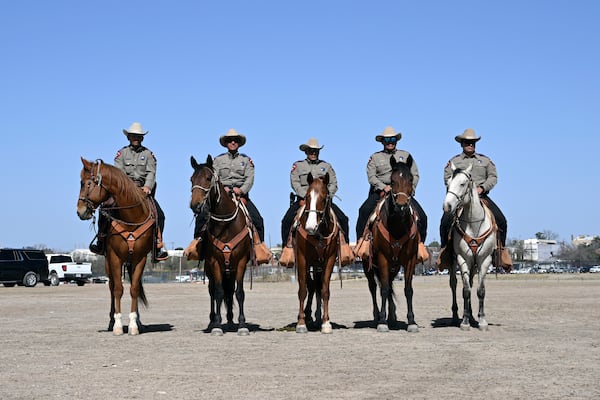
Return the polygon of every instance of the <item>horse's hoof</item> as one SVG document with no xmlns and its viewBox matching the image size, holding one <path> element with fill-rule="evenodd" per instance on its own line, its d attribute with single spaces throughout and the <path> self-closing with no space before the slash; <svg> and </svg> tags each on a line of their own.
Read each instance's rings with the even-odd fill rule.
<svg viewBox="0 0 600 400">
<path fill-rule="evenodd" d="M 488 331 L 488 323 L 484 320 L 482 321 L 480 321 L 478 327 L 480 331 Z"/>
<path fill-rule="evenodd" d="M 123 335 L 124 331 L 123 333 L 123 328 L 113 328 L 113 335 L 118 336 L 119 336 Z"/>
<path fill-rule="evenodd" d="M 411 333 L 415 333 L 419 332 L 419 330 L 418 325 L 414 324 L 409 324 L 407 328 L 407 332 Z"/>
<path fill-rule="evenodd" d="M 296 333 L 307 333 L 308 331 L 306 325 L 297 325 L 296 328 Z"/>
<path fill-rule="evenodd" d="M 136 327 L 130 327 L 128 330 L 128 334 L 131 336 L 139 335 L 139 329 Z"/>
<path fill-rule="evenodd" d="M 237 332 L 237 335 L 240 336 L 248 336 L 249 334 L 249 329 L 244 327 L 245 328 L 239 328 Z"/>
<path fill-rule="evenodd" d="M 220 328 L 213 328 L 211 331 L 211 335 L 214 336 L 223 336 L 223 330 Z"/>
<path fill-rule="evenodd" d="M 377 327 L 377 332 L 389 332 L 389 328 L 387 324 L 378 324 Z"/>
<path fill-rule="evenodd" d="M 323 334 L 330 334 L 333 332 L 331 323 L 329 321 L 323 324 L 322 323 L 321 332 Z"/>
<path fill-rule="evenodd" d="M 460 328 L 461 330 L 465 331 L 469 331 L 470 329 L 470 324 L 468 323 L 461 323 Z"/>
</svg>

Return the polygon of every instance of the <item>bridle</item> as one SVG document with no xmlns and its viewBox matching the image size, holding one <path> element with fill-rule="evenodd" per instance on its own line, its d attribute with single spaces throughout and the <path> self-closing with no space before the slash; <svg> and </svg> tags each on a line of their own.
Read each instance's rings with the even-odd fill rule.
<svg viewBox="0 0 600 400">
<path fill-rule="evenodd" d="M 317 232 L 320 232 L 318 228 L 319 228 L 323 225 L 326 220 L 325 216 L 330 213 L 331 207 L 331 203 L 332 201 L 330 196 L 326 196 L 325 206 L 323 210 L 313 209 L 304 209 L 303 212 L 304 215 L 308 215 L 310 213 L 316 213 L 318 221 L 317 226 Z M 305 202 L 306 205 L 309 202 Z"/>
<path fill-rule="evenodd" d="M 460 195 L 450 189 L 450 185 L 448 186 L 447 193 L 451 194 L 452 195 L 457 199 L 458 203 L 454 213 L 456 214 L 460 208 L 462 208 L 464 204 L 464 200 L 467 195 L 470 195 L 472 188 L 473 182 L 470 174 L 464 171 L 460 171 L 459 174 L 463 174 L 468 180 L 468 184 L 467 188 L 464 193 Z"/>
<path fill-rule="evenodd" d="M 216 204 L 220 203 L 222 194 L 221 192 L 221 188 L 219 184 L 220 180 L 218 176 L 213 169 L 205 166 L 201 169 L 208 169 L 214 179 L 211 179 L 210 185 L 208 188 L 201 185 L 196 184 L 192 185 L 191 190 L 192 194 L 194 190 L 200 190 L 204 192 L 204 199 L 200 206 L 201 210 L 208 205 L 209 211 L 212 205 L 210 193 L 212 189 L 216 190 Z M 209 212 L 209 217 L 213 220 L 219 222 L 230 222 L 234 220 L 237 216 L 240 209 L 239 202 L 233 214 L 229 215 L 219 215 Z"/>
<path fill-rule="evenodd" d="M 87 182 L 87 188 L 84 197 L 79 197 L 79 200 L 84 202 L 87 208 L 95 211 L 100 203 L 96 203 L 89 199 L 89 197 L 92 193 L 93 190 L 98 189 L 100 196 L 100 192 L 103 188 L 108 194 L 107 188 L 103 185 L 102 180 L 102 175 L 100 171 L 101 165 L 104 161 L 97 159 L 90 170 L 90 178 Z M 95 185 L 92 189 L 92 184 L 93 182 Z M 93 171 L 96 170 L 96 172 Z"/>
<path fill-rule="evenodd" d="M 95 211 L 99 207 L 101 203 L 96 203 L 88 198 L 97 187 L 99 191 L 103 190 L 110 196 L 111 194 L 107 187 L 103 184 L 103 178 L 101 172 L 101 166 L 104 162 L 100 159 L 97 159 L 90 170 L 90 179 L 87 185 L 87 189 L 84 197 L 79 197 L 79 200 L 84 202 L 89 210 Z M 128 225 L 141 226 L 148 222 L 152 217 L 152 213 L 148 211 L 148 215 L 145 220 L 139 223 L 123 221 L 117 218 L 108 211 L 111 211 L 134 208 L 143 203 L 143 200 L 135 204 L 127 206 L 111 206 L 113 207 L 103 206 L 99 211 L 108 218 L 119 223 Z M 92 189 L 91 185 L 92 183 L 96 184 Z"/>
</svg>

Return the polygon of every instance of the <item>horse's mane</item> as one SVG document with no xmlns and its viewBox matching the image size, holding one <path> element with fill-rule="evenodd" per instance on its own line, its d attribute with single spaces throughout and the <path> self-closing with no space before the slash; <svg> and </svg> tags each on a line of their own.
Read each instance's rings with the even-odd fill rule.
<svg viewBox="0 0 600 400">
<path fill-rule="evenodd" d="M 452 178 L 453 178 L 457 175 L 464 172 L 466 170 L 463 168 L 457 168 L 453 171 Z"/>
<path fill-rule="evenodd" d="M 126 203 L 140 203 L 144 201 L 146 196 L 132 180 L 122 171 L 113 165 L 105 163 L 100 160 L 102 166 L 101 169 L 102 179 L 114 184 L 118 191 L 117 193 L 111 193 L 114 195 L 119 195 Z"/>
</svg>

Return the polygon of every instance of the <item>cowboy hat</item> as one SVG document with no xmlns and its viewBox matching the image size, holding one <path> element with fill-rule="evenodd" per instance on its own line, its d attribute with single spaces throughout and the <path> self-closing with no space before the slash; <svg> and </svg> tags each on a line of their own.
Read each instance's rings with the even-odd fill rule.
<svg viewBox="0 0 600 400">
<path fill-rule="evenodd" d="M 242 147 L 246 142 L 246 137 L 238 132 L 234 129 L 232 128 L 228 130 L 228 131 L 225 135 L 221 136 L 219 140 L 220 144 L 224 147 L 227 147 L 227 143 L 226 139 L 233 138 L 237 138 L 238 140 L 239 147 Z"/>
<path fill-rule="evenodd" d="M 306 144 L 299 145 L 299 149 L 304 152 L 310 149 L 315 149 L 319 150 L 323 148 L 325 146 L 319 146 L 318 140 L 315 138 L 310 138 L 307 142 Z"/>
<path fill-rule="evenodd" d="M 123 129 L 123 132 L 126 136 L 130 134 L 143 136 L 147 134 L 149 132 L 143 130 L 141 123 L 137 122 L 133 122 L 129 128 L 130 129 Z"/>
<path fill-rule="evenodd" d="M 389 126 L 385 128 L 381 134 L 376 136 L 375 140 L 379 142 L 382 142 L 383 138 L 390 137 L 396 137 L 398 141 L 401 139 L 402 135 L 400 132 L 396 132 L 394 128 L 390 126 Z"/>
<path fill-rule="evenodd" d="M 468 128 L 460 135 L 455 136 L 455 140 L 460 143 L 461 142 L 466 140 L 478 142 L 481 138 L 475 135 L 475 132 L 472 128 Z"/>
</svg>

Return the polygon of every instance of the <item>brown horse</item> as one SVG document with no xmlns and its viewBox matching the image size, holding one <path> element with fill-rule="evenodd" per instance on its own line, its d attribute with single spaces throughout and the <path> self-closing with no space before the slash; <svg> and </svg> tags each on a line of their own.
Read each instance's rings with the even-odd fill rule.
<svg viewBox="0 0 600 400">
<path fill-rule="evenodd" d="M 307 333 L 307 321 L 312 322 L 312 303 L 313 297 L 316 293 L 316 303 L 315 318 L 317 325 L 321 326 L 321 333 L 332 333 L 332 328 L 329 317 L 328 305 L 330 297 L 329 284 L 335 261 L 338 254 L 339 242 L 339 227 L 331 207 L 331 198 L 328 190 L 329 174 L 325 174 L 323 177 L 315 178 L 309 172 L 308 179 L 309 185 L 305 199 L 305 205 L 298 210 L 300 215 L 295 239 L 295 243 L 299 288 L 298 292 L 299 304 L 298 322 L 296 328 L 296 333 Z M 308 293 L 308 300 L 305 308 L 304 305 Z"/>
<path fill-rule="evenodd" d="M 372 299 L 374 320 L 377 324 L 377 329 L 380 333 L 389 331 L 388 323 L 396 323 L 396 307 L 394 301 L 393 281 L 403 266 L 404 270 L 404 291 L 407 303 L 407 332 L 418 332 L 418 327 L 414 319 L 412 300 L 413 296 L 412 281 L 417 260 L 417 254 L 419 239 L 415 215 L 410 205 L 410 200 L 413 194 L 413 177 L 410 171 L 412 163 L 412 157 L 408 158 L 407 163 L 400 163 L 392 156 L 389 161 L 392 167 L 391 182 L 391 191 L 381 200 L 377 207 L 376 216 L 372 229 L 372 245 L 371 256 L 363 259 L 363 269 L 368 280 L 368 284 Z M 377 280 L 380 286 L 381 308 L 378 308 L 377 297 Z M 389 316 L 386 312 L 386 303 L 388 303 Z"/>
<path fill-rule="evenodd" d="M 81 185 L 77 207 L 77 213 L 80 219 L 85 220 L 91 219 L 99 205 L 112 197 L 115 203 L 109 207 L 102 207 L 101 211 L 111 220 L 111 228 L 106 240 L 105 270 L 108 277 L 111 297 L 110 319 L 108 329 L 116 335 L 123 335 L 123 326 L 121 320 L 121 300 L 124 290 L 122 280 L 122 268 L 127 269 L 131 283 L 130 287 L 131 303 L 128 332 L 131 336 L 139 334 L 141 326 L 138 309 L 138 298 L 147 306 L 147 302 L 142 283 L 142 277 L 148 253 L 152 250 L 153 234 L 156 217 L 151 201 L 138 186 L 119 169 L 100 160 L 92 162 L 82 158 L 83 168 L 80 173 Z"/>
<path fill-rule="evenodd" d="M 209 154 L 205 164 L 198 164 L 192 155 L 191 160 L 191 165 L 194 171 L 191 177 L 192 188 L 191 209 L 197 214 L 201 212 L 203 207 L 207 207 L 210 215 L 206 229 L 206 242 L 202 249 L 205 259 L 205 271 L 209 281 L 209 292 L 211 300 L 210 323 L 208 327 L 213 335 L 223 335 L 222 325 L 221 307 L 224 300 L 226 305 L 228 326 L 233 324 L 233 298 L 234 292 L 239 307 L 238 328 L 237 335 L 248 335 L 249 331 L 246 325 L 244 310 L 245 293 L 243 285 L 246 266 L 249 261 L 252 243 L 247 219 L 241 208 L 241 204 L 228 195 L 213 168 L 212 158 Z"/>
</svg>

